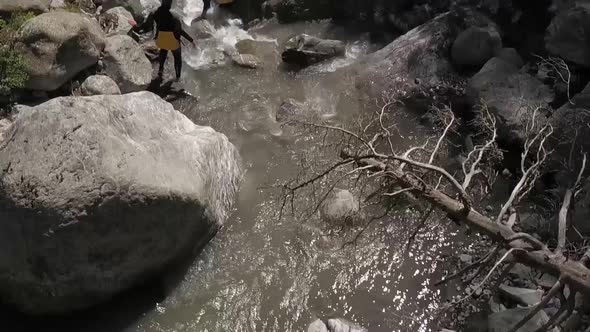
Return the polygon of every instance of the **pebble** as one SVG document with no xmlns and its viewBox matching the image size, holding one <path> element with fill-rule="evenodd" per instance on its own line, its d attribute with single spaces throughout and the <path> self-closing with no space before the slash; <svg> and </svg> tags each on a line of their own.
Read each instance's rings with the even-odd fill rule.
<svg viewBox="0 0 590 332">
<path fill-rule="evenodd" d="M 471 263 L 473 260 L 473 256 L 466 254 L 461 254 L 460 257 L 461 262 L 466 263 Z"/>
</svg>

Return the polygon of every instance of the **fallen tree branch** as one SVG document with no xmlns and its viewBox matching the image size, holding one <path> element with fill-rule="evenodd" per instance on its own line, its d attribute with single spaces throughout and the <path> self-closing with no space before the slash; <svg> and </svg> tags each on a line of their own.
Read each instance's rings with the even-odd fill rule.
<svg viewBox="0 0 590 332">
<path fill-rule="evenodd" d="M 424 199 L 447 214 L 450 218 L 487 235 L 494 240 L 501 242 L 507 247 L 515 250 L 512 254 L 514 260 L 553 275 L 558 276 L 588 296 L 590 296 L 590 269 L 576 261 L 568 260 L 561 256 L 557 256 L 544 246 L 539 250 L 528 241 L 522 239 L 520 235 L 502 223 L 498 223 L 472 209 L 466 213 L 464 205 L 460 202 L 450 197 L 441 191 L 427 188 L 428 189 L 414 189 L 413 194 Z M 372 169 L 385 170 L 394 177 L 399 184 L 406 187 L 422 188 L 423 184 L 395 168 L 375 159 L 351 155 L 343 150 L 342 157 L 353 159 L 361 166 L 371 165 Z"/>
</svg>

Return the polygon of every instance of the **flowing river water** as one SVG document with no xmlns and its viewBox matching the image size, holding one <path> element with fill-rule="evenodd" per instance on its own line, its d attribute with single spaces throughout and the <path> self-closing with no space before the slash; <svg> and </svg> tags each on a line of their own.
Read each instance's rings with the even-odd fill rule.
<svg viewBox="0 0 590 332">
<path fill-rule="evenodd" d="M 303 332 L 314 318 L 342 317 L 356 322 L 374 332 L 407 331 L 430 331 L 436 328 L 436 312 L 440 305 L 456 291 L 454 285 L 436 289 L 432 284 L 455 266 L 447 260 L 470 245 L 465 235 L 444 220 L 433 220 L 417 236 L 413 245 L 407 251 L 406 244 L 421 216 L 406 206 L 390 216 L 371 225 L 354 245 L 344 245 L 351 233 L 335 232 L 315 214 L 306 217 L 284 213 L 280 219 L 281 195 L 272 186 L 296 177 L 301 171 L 301 159 L 316 160 L 316 166 L 303 175 L 307 177 L 338 156 L 338 151 L 330 151 L 321 132 L 310 132 L 295 126 L 282 126 L 274 120 L 275 113 L 284 100 L 292 98 L 306 104 L 309 118 L 329 119 L 336 126 L 370 110 L 362 109 L 349 85 L 350 78 L 338 75 L 336 69 L 375 49 L 362 34 L 346 32 L 323 22 L 282 25 L 268 23 L 246 33 L 234 23 L 217 28 L 213 40 L 185 52 L 185 61 L 188 66 L 183 79 L 185 87 L 198 101 L 179 105 L 183 112 L 196 123 L 210 126 L 227 135 L 241 152 L 247 171 L 231 218 L 182 275 L 162 293 L 149 287 L 130 292 L 99 308 L 65 318 L 33 320 L 15 315 L 4 317 L 6 331 L 88 331 L 123 332 L 258 331 Z M 348 41 L 348 56 L 295 73 L 282 69 L 280 58 L 280 45 L 292 35 L 303 32 L 323 37 L 339 38 Z M 242 39 L 256 39 L 263 65 L 257 70 L 243 69 L 220 60 L 222 52 Z M 427 133 L 410 115 L 398 117 L 399 142 L 402 146 L 424 138 Z M 193 0 L 187 0 L 184 12 L 188 23 L 200 12 Z"/>
</svg>

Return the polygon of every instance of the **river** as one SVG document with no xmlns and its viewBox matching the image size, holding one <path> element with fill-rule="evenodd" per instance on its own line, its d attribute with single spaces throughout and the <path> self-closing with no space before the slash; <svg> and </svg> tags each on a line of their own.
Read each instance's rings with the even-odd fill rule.
<svg viewBox="0 0 590 332">
<path fill-rule="evenodd" d="M 372 111 L 359 104 L 349 77 L 339 76 L 337 69 L 376 49 L 364 35 L 333 27 L 327 22 L 304 23 L 281 25 L 270 22 L 247 32 L 234 23 L 216 29 L 214 39 L 200 45 L 198 49 L 185 50 L 186 71 L 183 80 L 186 90 L 197 97 L 198 101 L 180 103 L 179 108 L 196 123 L 210 126 L 227 135 L 241 152 L 247 171 L 232 215 L 223 228 L 181 275 L 173 273 L 165 291 L 150 286 L 129 292 L 107 304 L 83 313 L 52 319 L 31 319 L 7 312 L 2 315 L 6 331 L 102 331 L 107 332 L 278 331 L 290 332 L 303 331 L 314 318 L 342 317 L 356 322 L 374 332 L 409 331 L 430 331 L 436 328 L 436 312 L 442 302 L 455 293 L 455 285 L 435 289 L 432 284 L 454 266 L 446 259 L 470 245 L 461 231 L 446 221 L 435 218 L 420 232 L 409 250 L 406 245 L 420 218 L 419 212 L 405 206 L 371 225 L 354 244 L 345 245 L 359 228 L 337 232 L 314 214 L 300 213 L 309 207 L 312 193 L 304 192 L 295 205 L 298 213 L 277 214 L 282 205 L 281 191 L 272 187 L 299 176 L 310 177 L 338 157 L 338 152 L 327 143 L 323 132 L 294 126 L 282 126 L 274 120 L 274 114 L 283 100 L 292 98 L 304 103 L 309 110 L 306 118 L 328 120 L 335 125 L 343 125 Z M 292 35 L 303 32 L 323 37 L 339 38 L 348 42 L 347 57 L 321 64 L 297 73 L 284 70 L 280 58 L 280 45 Z M 222 52 L 242 39 L 256 39 L 263 62 L 262 68 L 254 70 L 243 69 L 221 60 Z M 410 113 L 396 119 L 400 133 L 396 145 L 405 146 L 424 138 L 428 130 L 417 125 Z M 189 22 L 200 12 L 193 0 L 186 0 L 185 22 Z M 339 186 L 352 188 L 353 184 L 343 182 Z M 302 174 L 302 161 L 306 161 L 306 172 Z"/>
</svg>

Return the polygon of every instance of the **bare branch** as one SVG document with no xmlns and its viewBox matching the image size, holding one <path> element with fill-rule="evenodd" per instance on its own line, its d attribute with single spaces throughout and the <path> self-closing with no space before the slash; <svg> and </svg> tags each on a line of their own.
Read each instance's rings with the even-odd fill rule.
<svg viewBox="0 0 590 332">
<path fill-rule="evenodd" d="M 435 156 L 436 156 L 438 152 L 443 141 L 446 139 L 448 132 L 455 122 L 455 116 L 450 107 L 445 107 L 444 111 L 449 113 L 451 117 L 442 134 L 439 138 L 436 145 L 431 154 L 428 164 L 433 164 Z"/>
<path fill-rule="evenodd" d="M 569 189 L 566 192 L 561 208 L 559 212 L 558 239 L 558 243 L 554 253 L 562 255 L 566 245 L 566 237 L 568 222 L 568 214 L 572 200 L 573 194 L 573 190 Z"/>
<path fill-rule="evenodd" d="M 568 102 L 572 105 L 576 105 L 571 99 L 570 91 L 571 85 L 571 81 L 572 75 L 569 67 L 565 61 L 561 58 L 557 57 L 551 57 L 545 58 L 538 55 L 533 55 L 540 59 L 540 65 L 554 71 L 561 81 L 566 84 L 566 90 Z"/>
<path fill-rule="evenodd" d="M 462 186 L 466 191 L 471 183 L 473 177 L 481 172 L 478 168 L 486 152 L 496 144 L 497 135 L 496 120 L 491 114 L 486 106 L 482 107 L 485 111 L 485 117 L 490 124 L 490 130 L 492 133 L 492 137 L 482 146 L 475 147 L 468 155 L 467 159 L 465 161 L 462 165 L 464 176 L 464 181 Z M 475 160 L 471 165 L 469 172 L 466 171 L 467 162 L 470 160 L 473 154 L 477 154 L 477 158 Z"/>
<path fill-rule="evenodd" d="M 554 253 L 562 255 L 564 251 L 566 244 L 566 237 L 568 225 L 568 216 L 571 204 L 575 194 L 576 189 L 582 180 L 582 176 L 585 170 L 586 164 L 586 153 L 583 157 L 582 165 L 579 172 L 575 182 L 572 188 L 566 190 L 561 208 L 559 212 L 558 227 L 558 244 Z"/>
<path fill-rule="evenodd" d="M 537 122 L 537 114 L 538 108 L 533 111 L 533 115 L 531 120 L 527 127 L 526 132 L 527 138 L 524 145 L 524 150 L 521 155 L 521 169 L 522 175 L 520 179 L 513 189 L 509 199 L 506 201 L 496 219 L 496 223 L 501 223 L 504 217 L 510 208 L 519 202 L 531 189 L 539 174 L 539 168 L 544 163 L 548 153 L 545 148 L 546 140 L 553 134 L 553 129 L 550 125 L 546 125 L 540 130 L 536 132 Z M 531 149 L 537 143 L 537 151 L 534 157 L 534 161 L 527 167 L 527 162 L 531 156 Z M 531 134 L 534 134 L 531 139 Z"/>
</svg>

